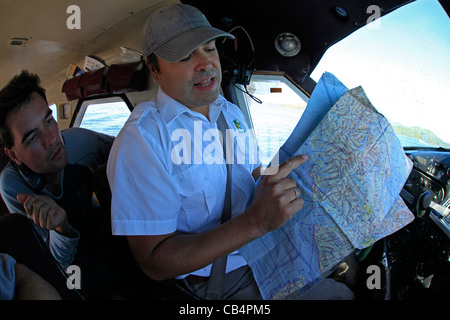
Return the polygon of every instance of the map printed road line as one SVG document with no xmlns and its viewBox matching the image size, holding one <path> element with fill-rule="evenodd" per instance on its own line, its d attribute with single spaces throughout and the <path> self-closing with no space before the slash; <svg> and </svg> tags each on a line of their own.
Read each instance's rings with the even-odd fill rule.
<svg viewBox="0 0 450 320">
<path fill-rule="evenodd" d="M 359 87 L 348 91 L 337 101 L 294 154 L 308 154 L 309 160 L 290 174 L 302 192 L 304 207 L 280 229 L 273 231 L 243 247 L 240 251 L 252 269 L 264 299 L 296 299 L 322 279 L 332 273 L 335 267 L 357 248 L 363 249 L 410 223 L 414 217 L 404 203 L 399 194 L 412 169 L 412 163 L 406 156 L 401 145 L 388 121 L 371 105 L 362 88 Z"/>
</svg>

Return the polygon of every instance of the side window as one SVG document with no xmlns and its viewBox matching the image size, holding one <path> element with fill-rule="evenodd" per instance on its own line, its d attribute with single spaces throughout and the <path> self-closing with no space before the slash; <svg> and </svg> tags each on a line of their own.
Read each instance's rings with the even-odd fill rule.
<svg viewBox="0 0 450 320">
<path fill-rule="evenodd" d="M 49 105 L 49 107 L 52 111 L 52 115 L 55 120 L 58 120 L 58 109 L 56 105 L 56 104 L 53 103 Z"/>
<path fill-rule="evenodd" d="M 125 102 L 123 101 L 86 101 L 83 104 L 75 122 L 75 126 L 93 130 L 102 133 L 116 137 L 119 132 L 127 120 L 130 115 L 130 111 Z"/>
<path fill-rule="evenodd" d="M 260 156 L 263 167 L 266 167 L 290 135 L 295 127 L 307 105 L 308 97 L 296 87 L 284 76 L 272 75 L 253 75 L 250 83 L 247 88 L 249 94 L 237 91 L 244 101 L 250 115 L 249 124 L 253 129 L 260 149 Z M 261 103 L 254 101 L 258 99 Z M 250 96 L 257 98 L 254 99 Z"/>
</svg>

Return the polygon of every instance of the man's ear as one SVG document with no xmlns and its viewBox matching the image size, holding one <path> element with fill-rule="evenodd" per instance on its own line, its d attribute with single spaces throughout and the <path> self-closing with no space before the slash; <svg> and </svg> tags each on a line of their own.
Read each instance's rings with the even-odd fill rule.
<svg viewBox="0 0 450 320">
<path fill-rule="evenodd" d="M 151 63 L 147 60 L 145 60 L 145 62 L 147 66 L 151 72 L 152 77 L 154 82 L 157 83 L 158 81 L 158 72 Z"/>
<path fill-rule="evenodd" d="M 13 161 L 18 165 L 21 165 L 22 163 L 22 162 L 17 156 L 14 150 L 4 147 L 4 153 Z"/>
<path fill-rule="evenodd" d="M 147 60 L 145 60 L 145 63 L 147 67 L 148 67 L 150 71 L 152 71 L 152 67 L 151 63 Z"/>
</svg>

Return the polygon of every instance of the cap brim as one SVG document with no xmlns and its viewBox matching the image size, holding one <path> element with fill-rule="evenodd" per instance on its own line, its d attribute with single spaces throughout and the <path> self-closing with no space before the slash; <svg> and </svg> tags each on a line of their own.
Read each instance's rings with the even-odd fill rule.
<svg viewBox="0 0 450 320">
<path fill-rule="evenodd" d="M 214 39 L 220 37 L 226 37 L 234 40 L 234 36 L 221 30 L 208 26 L 204 26 L 189 30 L 173 38 L 154 50 L 154 53 L 160 58 L 169 62 L 178 62 L 189 55 L 197 48 L 201 45 Z"/>
</svg>

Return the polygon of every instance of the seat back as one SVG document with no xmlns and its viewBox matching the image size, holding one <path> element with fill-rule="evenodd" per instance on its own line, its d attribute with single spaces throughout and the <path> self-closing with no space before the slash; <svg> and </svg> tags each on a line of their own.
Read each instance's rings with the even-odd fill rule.
<svg viewBox="0 0 450 320">
<path fill-rule="evenodd" d="M 82 296 L 75 290 L 67 289 L 67 277 L 65 273 L 58 264 L 41 238 L 36 232 L 29 219 L 21 214 L 7 214 L 0 217 L 0 252 L 9 254 L 19 263 L 26 265 L 27 267 L 41 276 L 55 288 L 63 299 L 82 299 Z"/>
</svg>

